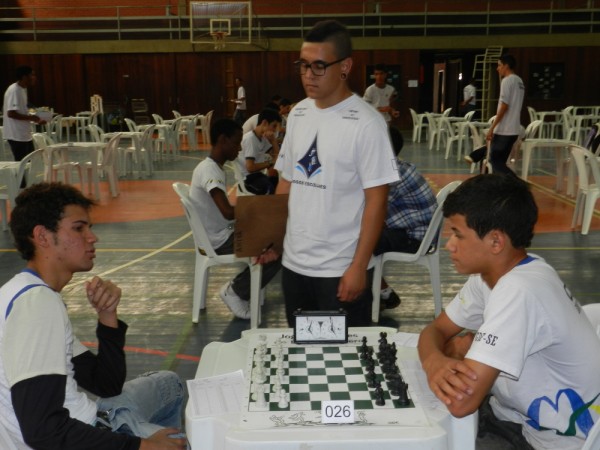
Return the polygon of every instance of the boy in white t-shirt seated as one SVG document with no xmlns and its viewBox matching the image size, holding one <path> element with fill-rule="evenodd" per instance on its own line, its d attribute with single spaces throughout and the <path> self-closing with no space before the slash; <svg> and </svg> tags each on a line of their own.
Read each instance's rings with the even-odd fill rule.
<svg viewBox="0 0 600 450">
<path fill-rule="evenodd" d="M 495 174 L 477 176 L 466 181 L 445 200 L 443 210 L 453 232 L 446 245 L 458 273 L 470 275 L 460 292 L 441 314 L 421 332 L 418 346 L 420 358 L 431 389 L 456 417 L 463 417 L 480 409 L 480 431 L 512 436 L 523 441 L 514 448 L 557 449 L 579 449 L 599 416 L 600 398 L 600 340 L 579 304 L 551 266 L 539 257 L 526 253 L 532 238 L 538 210 L 527 183 L 513 176 Z M 465 330 L 476 331 L 459 336 Z"/>
</svg>

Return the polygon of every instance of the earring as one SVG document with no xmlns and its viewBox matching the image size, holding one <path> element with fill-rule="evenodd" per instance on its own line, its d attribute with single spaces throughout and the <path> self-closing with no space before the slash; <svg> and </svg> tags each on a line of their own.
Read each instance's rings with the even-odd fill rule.
<svg viewBox="0 0 600 450">
<path fill-rule="evenodd" d="M 341 73 L 340 77 L 341 77 L 342 80 L 346 80 L 347 78 L 347 74 L 345 73 Z"/>
</svg>

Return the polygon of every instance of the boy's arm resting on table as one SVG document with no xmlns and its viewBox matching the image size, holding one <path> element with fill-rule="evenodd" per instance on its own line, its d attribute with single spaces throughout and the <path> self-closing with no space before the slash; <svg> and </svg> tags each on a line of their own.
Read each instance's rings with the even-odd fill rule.
<svg viewBox="0 0 600 450">
<path fill-rule="evenodd" d="M 230 204 L 225 192 L 218 188 L 213 188 L 210 192 L 211 197 L 219 210 L 225 219 L 230 220 L 234 220 L 234 207 Z"/>
<path fill-rule="evenodd" d="M 418 350 L 423 369 L 426 373 L 430 389 L 447 407 L 453 416 L 462 417 L 475 412 L 489 392 L 499 373 L 498 369 L 473 360 L 448 356 L 445 351 L 449 352 L 455 356 L 463 355 L 472 341 L 472 336 L 459 337 L 455 342 L 451 342 L 463 329 L 450 320 L 451 319 L 443 312 L 422 331 L 419 338 Z"/>
<path fill-rule="evenodd" d="M 365 207 L 362 216 L 360 233 L 354 256 L 352 262 L 343 275 L 338 286 L 338 297 L 340 301 L 353 301 L 363 292 L 365 288 L 371 288 L 366 285 L 368 265 L 383 228 L 386 212 L 387 198 L 389 186 L 386 184 L 370 188 L 364 189 L 365 199 Z"/>
</svg>

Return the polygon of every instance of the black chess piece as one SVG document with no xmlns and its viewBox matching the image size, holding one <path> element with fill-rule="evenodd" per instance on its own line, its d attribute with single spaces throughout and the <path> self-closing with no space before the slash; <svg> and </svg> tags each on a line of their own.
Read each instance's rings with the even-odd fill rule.
<svg viewBox="0 0 600 450">
<path fill-rule="evenodd" d="M 390 393 L 392 396 L 396 397 L 400 396 L 401 383 L 402 383 L 401 377 L 397 374 L 392 376 L 391 376 L 387 383 Z"/>
<path fill-rule="evenodd" d="M 370 370 L 372 371 L 368 371 L 365 377 L 368 383 L 367 384 L 369 388 L 375 388 L 377 383 L 376 384 L 376 379 L 377 377 L 374 371 Z"/>
<path fill-rule="evenodd" d="M 379 406 L 383 406 L 385 405 L 384 392 L 383 388 L 382 388 L 380 383 L 376 383 L 375 390 L 375 404 Z"/>
<path fill-rule="evenodd" d="M 401 406 L 406 406 L 410 405 L 410 401 L 408 397 L 408 384 L 404 382 L 402 382 L 400 386 L 399 396 L 398 401 Z"/>
</svg>

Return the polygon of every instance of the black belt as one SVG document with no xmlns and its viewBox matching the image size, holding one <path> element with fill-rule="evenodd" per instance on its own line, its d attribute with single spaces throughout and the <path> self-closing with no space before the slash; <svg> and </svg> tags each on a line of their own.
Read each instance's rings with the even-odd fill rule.
<svg viewBox="0 0 600 450">
<path fill-rule="evenodd" d="M 113 431 L 112 430 L 112 428 L 110 424 L 109 411 L 97 411 L 96 417 L 97 417 L 95 425 L 96 428 Z"/>
</svg>

